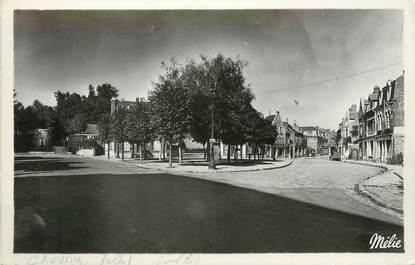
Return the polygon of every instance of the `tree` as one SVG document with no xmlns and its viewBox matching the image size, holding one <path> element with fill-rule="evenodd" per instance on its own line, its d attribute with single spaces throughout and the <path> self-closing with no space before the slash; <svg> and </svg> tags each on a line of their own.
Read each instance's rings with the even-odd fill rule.
<svg viewBox="0 0 415 265">
<path fill-rule="evenodd" d="M 58 118 L 58 122 L 60 123 L 63 130 L 59 132 L 59 136 L 62 140 L 65 136 L 74 131 L 73 125 L 75 124 L 76 118 L 74 121 L 75 116 L 80 115 L 82 112 L 83 107 L 82 106 L 82 98 L 79 94 L 75 93 L 70 94 L 69 92 L 63 93 L 60 91 L 55 92 L 55 97 L 57 102 L 56 109 L 56 114 Z M 84 117 L 79 116 L 77 119 L 80 120 L 80 119 L 85 120 Z"/>
<path fill-rule="evenodd" d="M 122 160 L 124 160 L 124 144 L 128 139 L 127 124 L 128 122 L 127 117 L 128 111 L 124 108 L 120 108 L 116 110 L 112 113 L 111 120 L 111 134 L 114 138 L 115 142 L 122 143 Z"/>
<path fill-rule="evenodd" d="M 212 110 L 208 106 L 214 105 L 214 134 L 215 138 L 220 139 L 226 144 L 228 144 L 228 163 L 230 163 L 230 146 L 243 144 L 245 140 L 245 128 L 243 116 L 251 107 L 251 102 L 255 98 L 249 86 L 245 85 L 245 79 L 242 72 L 243 68 L 247 66 L 247 62 L 239 58 L 233 59 L 219 54 L 212 59 L 202 55 L 199 64 L 192 61 L 187 63 L 185 79 L 187 84 L 193 92 L 192 125 L 191 133 L 194 138 L 203 143 L 210 137 L 211 121 Z"/>
<path fill-rule="evenodd" d="M 144 99 L 140 99 L 131 110 L 128 115 L 128 119 L 127 128 L 129 142 L 133 144 L 133 150 L 134 148 L 134 143 L 139 143 L 140 155 L 140 161 L 143 162 L 143 150 L 145 153 L 145 144 L 155 139 L 154 126 L 152 122 L 151 109 L 150 102 Z"/>
<path fill-rule="evenodd" d="M 118 89 L 112 85 L 108 83 L 106 83 L 99 85 L 96 89 L 97 95 L 96 97 L 95 108 L 97 115 L 98 121 L 100 116 L 101 115 L 105 113 L 110 114 L 111 112 L 111 99 L 117 98 L 118 96 Z"/>
<path fill-rule="evenodd" d="M 70 119 L 66 128 L 66 132 L 71 134 L 75 133 L 76 134 L 82 133 L 85 130 L 86 126 L 86 119 L 84 115 L 85 114 L 76 114 L 74 118 Z"/>
<path fill-rule="evenodd" d="M 102 142 L 107 143 L 108 147 L 107 152 L 107 156 L 109 160 L 110 156 L 110 143 L 112 139 L 111 128 L 111 117 L 109 114 L 105 113 L 106 114 L 103 114 L 101 118 L 98 122 L 97 125 L 99 133 L 99 138 Z"/>
<path fill-rule="evenodd" d="M 193 59 L 187 62 L 184 70 L 183 79 L 186 87 L 190 88 L 192 94 L 191 109 L 191 119 L 190 134 L 195 141 L 202 144 L 205 148 L 204 156 L 209 160 L 210 145 L 209 141 L 211 134 L 211 100 L 212 100 L 210 91 L 211 85 L 209 78 L 209 70 L 206 64 L 201 63 L 197 64 Z"/>
<path fill-rule="evenodd" d="M 263 159 L 264 154 L 266 145 L 271 145 L 275 143 L 275 139 L 277 135 L 277 131 L 274 125 L 272 125 L 272 121 L 267 120 L 262 117 L 263 116 L 252 107 L 251 110 L 247 113 L 246 120 L 243 122 L 246 126 L 244 130 L 245 134 L 245 138 L 250 147 L 253 151 L 254 158 L 261 153 Z"/>
<path fill-rule="evenodd" d="M 165 73 L 159 76 L 159 81 L 153 84 L 153 89 L 150 93 L 149 99 L 151 103 L 153 116 L 155 121 L 156 129 L 157 134 L 168 141 L 169 145 L 169 166 L 172 167 L 172 146 L 174 142 L 176 142 L 190 132 L 191 116 L 191 93 L 189 88 L 184 85 L 182 77 L 183 77 L 183 68 L 179 66 L 176 60 L 170 59 L 170 66 L 162 62 L 162 67 L 165 71 Z"/>
</svg>

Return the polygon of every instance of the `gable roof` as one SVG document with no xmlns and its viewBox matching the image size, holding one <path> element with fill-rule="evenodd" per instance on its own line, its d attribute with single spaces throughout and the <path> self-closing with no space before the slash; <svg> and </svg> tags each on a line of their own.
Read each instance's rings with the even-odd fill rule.
<svg viewBox="0 0 415 265">
<path fill-rule="evenodd" d="M 82 133 L 87 134 L 98 134 L 99 132 L 97 126 L 97 124 L 87 124 L 86 127 L 85 131 Z"/>
</svg>

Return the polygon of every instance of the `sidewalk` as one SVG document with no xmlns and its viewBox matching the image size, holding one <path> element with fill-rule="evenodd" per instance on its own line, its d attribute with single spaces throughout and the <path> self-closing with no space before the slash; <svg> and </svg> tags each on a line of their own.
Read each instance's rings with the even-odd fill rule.
<svg viewBox="0 0 415 265">
<path fill-rule="evenodd" d="M 343 160 L 343 162 L 361 164 L 371 166 L 379 167 L 384 169 L 384 172 L 375 176 L 366 179 L 356 185 L 356 191 L 377 205 L 388 210 L 390 210 L 401 215 L 403 214 L 403 167 L 399 165 L 391 165 L 383 163 L 377 163 L 365 161 L 357 161 Z"/>
<path fill-rule="evenodd" d="M 189 173 L 216 173 L 243 172 L 267 170 L 282 168 L 288 166 L 292 163 L 292 160 L 279 159 L 275 161 L 269 160 L 257 161 L 259 160 L 250 160 L 236 161 L 231 161 L 231 165 L 226 164 L 225 160 L 220 162 L 221 163 L 216 162 L 216 169 L 208 169 L 206 161 L 198 160 L 184 160 L 181 165 L 175 160 L 171 169 L 168 165 L 168 161 L 150 160 L 144 160 L 143 163 L 138 159 L 125 158 L 124 161 L 113 157 L 107 161 L 111 162 L 126 163 L 140 168 L 157 170 L 178 173 L 182 172 Z M 103 159 L 108 160 L 106 156 L 88 157 L 94 159 Z"/>
</svg>

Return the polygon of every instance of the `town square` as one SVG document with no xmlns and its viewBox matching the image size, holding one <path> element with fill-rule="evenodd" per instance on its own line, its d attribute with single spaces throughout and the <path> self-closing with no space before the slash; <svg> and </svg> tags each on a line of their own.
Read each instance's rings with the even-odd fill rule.
<svg viewBox="0 0 415 265">
<path fill-rule="evenodd" d="M 123 11 L 15 10 L 15 36 L 14 145 L 14 253 L 247 253 L 404 252 L 404 212 L 403 208 L 405 151 L 405 76 L 402 51 L 402 13 L 397 10 L 135 10 Z M 380 16 L 387 23 L 387 27 L 378 21 Z"/>
</svg>

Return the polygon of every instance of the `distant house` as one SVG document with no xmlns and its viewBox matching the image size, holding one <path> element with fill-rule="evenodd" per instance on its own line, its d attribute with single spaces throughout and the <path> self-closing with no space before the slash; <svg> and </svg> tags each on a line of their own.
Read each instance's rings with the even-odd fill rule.
<svg viewBox="0 0 415 265">
<path fill-rule="evenodd" d="M 272 156 L 276 158 L 280 157 L 285 158 L 292 158 L 297 157 L 304 156 L 306 149 L 306 140 L 299 126 L 297 126 L 296 122 L 292 125 L 287 121 L 282 121 L 279 111 L 277 111 L 275 115 L 271 115 L 265 118 L 269 120 L 273 119 L 272 120 L 272 124 L 276 127 L 277 133 L 276 139 L 274 144 L 274 148 Z"/>
<path fill-rule="evenodd" d="M 44 129 L 38 128 L 40 129 L 35 129 L 33 133 L 33 145 L 36 147 L 50 147 L 51 145 L 50 133 L 48 129 Z"/>
<path fill-rule="evenodd" d="M 98 129 L 97 124 L 88 124 L 87 123 L 86 128 L 82 133 L 75 135 L 84 136 L 88 139 L 97 139 L 99 134 L 99 133 Z"/>
<path fill-rule="evenodd" d="M 93 156 L 103 154 L 104 148 L 98 144 L 98 131 L 97 124 L 87 124 L 85 130 L 81 133 L 71 135 L 67 137 L 67 142 L 71 142 L 75 144 L 71 148 L 71 152 L 74 152 L 79 155 L 84 156 Z"/>
</svg>

